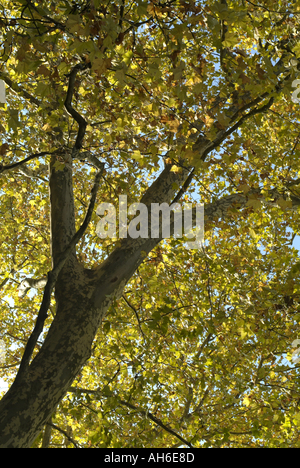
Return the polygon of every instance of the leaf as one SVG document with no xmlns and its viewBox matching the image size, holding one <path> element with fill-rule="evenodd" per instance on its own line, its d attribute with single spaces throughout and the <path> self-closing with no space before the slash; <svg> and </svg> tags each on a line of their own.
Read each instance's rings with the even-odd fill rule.
<svg viewBox="0 0 300 468">
<path fill-rule="evenodd" d="M 293 204 L 291 200 L 286 200 L 282 198 L 278 199 L 280 200 L 277 200 L 278 205 L 283 209 L 292 208 Z"/>
<path fill-rule="evenodd" d="M 8 152 L 9 148 L 9 147 L 8 143 L 5 143 L 1 145 L 0 148 L 0 155 L 3 156 Z"/>
<path fill-rule="evenodd" d="M 247 407 L 249 407 L 251 403 L 251 401 L 247 395 L 243 400 L 243 405 Z"/>
<path fill-rule="evenodd" d="M 9 115 L 8 124 L 10 129 L 14 131 L 14 132 L 17 131 L 17 130 L 20 125 L 19 118 L 19 111 L 16 109 L 9 109 L 8 111 Z"/>
<path fill-rule="evenodd" d="M 37 70 L 37 74 L 43 75 L 43 76 L 47 77 L 51 75 L 51 73 L 49 69 L 44 65 L 41 65 Z"/>
<path fill-rule="evenodd" d="M 96 58 L 92 63 L 92 70 L 98 74 L 99 75 L 100 75 L 106 71 L 110 66 L 111 64 L 111 60 L 106 58 Z"/>
<path fill-rule="evenodd" d="M 249 199 L 247 203 L 246 202 L 246 206 L 252 207 L 254 210 L 258 210 L 261 206 L 261 201 L 257 199 Z"/>
<path fill-rule="evenodd" d="M 105 322 L 105 324 L 103 326 L 103 333 L 107 334 L 108 333 L 109 333 L 111 327 L 111 323 L 109 322 Z"/>
<path fill-rule="evenodd" d="M 254 240 L 257 240 L 258 237 L 254 230 L 251 228 L 250 227 L 249 232 L 251 236 Z"/>
<path fill-rule="evenodd" d="M 239 40 L 235 35 L 234 33 L 227 32 L 225 35 L 225 39 L 222 43 L 223 46 L 225 47 L 229 47 L 229 48 L 234 46 L 235 45 L 239 42 Z"/>
<path fill-rule="evenodd" d="M 132 155 L 132 158 L 138 161 L 142 159 L 143 156 L 141 154 L 139 150 L 135 150 Z"/>
</svg>

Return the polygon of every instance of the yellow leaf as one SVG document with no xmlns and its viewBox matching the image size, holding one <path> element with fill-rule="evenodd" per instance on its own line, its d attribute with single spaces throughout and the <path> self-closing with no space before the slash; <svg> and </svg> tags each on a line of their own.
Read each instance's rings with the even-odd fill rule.
<svg viewBox="0 0 300 468">
<path fill-rule="evenodd" d="M 195 152 L 190 149 L 189 149 L 185 151 L 183 155 L 186 159 L 191 160 L 195 157 Z"/>
<path fill-rule="evenodd" d="M 250 191 L 250 187 L 248 185 L 244 184 L 243 184 L 239 186 L 238 189 L 243 191 L 244 194 L 248 193 Z"/>
<path fill-rule="evenodd" d="M 172 120 L 168 122 L 169 124 L 170 129 L 172 132 L 176 133 L 178 128 L 180 124 L 180 122 L 176 119 L 174 120 Z"/>
<path fill-rule="evenodd" d="M 96 58 L 92 63 L 92 71 L 94 71 L 100 74 L 106 70 L 107 69 L 106 65 L 106 61 L 101 58 Z"/>
<path fill-rule="evenodd" d="M 133 154 L 132 153 L 132 158 L 136 160 L 138 160 L 142 159 L 142 156 L 139 150 L 135 150 Z"/>
<path fill-rule="evenodd" d="M 227 47 L 231 47 L 236 44 L 237 44 L 239 40 L 233 33 L 227 32 L 225 36 L 225 41 L 222 42 L 223 46 Z"/>
<path fill-rule="evenodd" d="M 205 115 L 205 124 L 207 128 L 210 128 L 213 122 L 214 122 L 214 118 L 210 117 L 209 115 Z"/>
<path fill-rule="evenodd" d="M 248 200 L 248 201 L 246 205 L 247 206 L 253 207 L 254 211 L 255 210 L 259 209 L 261 205 L 261 201 L 257 199 L 252 199 Z"/>
<path fill-rule="evenodd" d="M 284 198 L 280 198 L 277 202 L 279 206 L 283 209 L 292 208 L 293 204 L 292 205 L 292 201 L 283 199 Z"/>
<path fill-rule="evenodd" d="M 118 129 L 123 129 L 124 127 L 123 121 L 122 118 L 118 118 L 116 122 Z"/>
<path fill-rule="evenodd" d="M 243 405 L 247 407 L 249 407 L 251 403 L 251 402 L 248 396 L 246 396 L 243 401 Z"/>
</svg>

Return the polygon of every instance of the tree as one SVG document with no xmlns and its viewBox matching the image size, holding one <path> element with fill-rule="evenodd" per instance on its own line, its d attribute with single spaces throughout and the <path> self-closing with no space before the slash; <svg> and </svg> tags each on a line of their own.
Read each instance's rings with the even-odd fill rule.
<svg viewBox="0 0 300 468">
<path fill-rule="evenodd" d="M 1 148 L 1 334 L 7 352 L 0 374 L 11 386 L 0 402 L 0 447 L 82 446 L 92 447 L 300 447 L 299 375 L 295 349 L 298 336 L 300 262 L 292 241 L 299 230 L 299 110 L 295 85 L 299 67 L 299 5 L 285 0 L 277 2 L 168 0 L 164 1 L 59 1 L 1 0 L 1 79 L 6 83 L 7 103 L 0 108 L 2 141 Z M 205 244 L 200 250 L 187 250 L 184 238 L 99 239 L 95 230 L 99 219 L 94 210 L 101 203 L 113 203 L 117 208 L 119 195 L 128 195 L 128 203 L 141 202 L 145 204 L 200 201 L 205 204 Z"/>
</svg>

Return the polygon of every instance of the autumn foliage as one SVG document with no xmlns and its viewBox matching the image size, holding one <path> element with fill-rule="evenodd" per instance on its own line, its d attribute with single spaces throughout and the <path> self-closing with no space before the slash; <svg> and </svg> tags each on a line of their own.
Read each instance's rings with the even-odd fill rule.
<svg viewBox="0 0 300 468">
<path fill-rule="evenodd" d="M 118 207 L 118 195 L 127 195 L 129 204 L 139 201 L 163 171 L 172 175 L 169 201 L 205 203 L 205 244 L 201 250 L 186 250 L 185 239 L 169 238 L 140 250 L 145 254 L 129 277 L 125 276 L 117 299 L 109 297 L 109 307 L 96 332 L 88 361 L 71 379 L 73 383 L 39 424 L 30 446 L 100 447 L 105 448 L 196 447 L 273 448 L 300 447 L 300 376 L 296 350 L 300 336 L 300 258 L 292 242 L 299 231 L 300 180 L 299 163 L 299 104 L 291 99 L 300 68 L 300 8 L 296 2 L 235 0 L 83 1 L 0 0 L 0 77 L 6 84 L 7 103 L 0 106 L 0 214 L 0 293 L 0 337 L 5 347 L 5 360 L 0 366 L 0 377 L 12 386 L 42 303 L 47 274 L 54 266 L 50 216 L 54 221 L 65 201 L 50 204 L 49 174 L 64 174 L 71 163 L 76 231 L 82 225 L 94 192 L 96 206 L 104 201 Z M 94 208 L 87 228 L 77 243 L 76 256 L 87 278 L 93 278 L 107 257 L 123 247 L 119 239 L 99 239 L 95 231 L 99 219 Z M 43 329 L 34 348 L 33 358 L 39 355 L 48 332 L 57 319 L 56 311 L 63 292 L 52 296 Z M 83 282 L 78 294 L 90 298 Z M 72 300 L 72 283 L 64 294 Z M 25 283 L 27 279 L 42 279 L 41 283 Z M 53 193 L 61 182 L 50 183 Z M 0 447 L 3 442 L 0 416 Z M 99 186 L 93 186 L 97 173 Z"/>
</svg>

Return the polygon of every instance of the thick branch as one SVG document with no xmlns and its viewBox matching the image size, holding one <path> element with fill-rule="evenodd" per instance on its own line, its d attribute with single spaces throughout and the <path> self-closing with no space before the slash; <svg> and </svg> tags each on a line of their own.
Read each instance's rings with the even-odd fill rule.
<svg viewBox="0 0 300 468">
<path fill-rule="evenodd" d="M 204 209 L 205 215 L 205 221 L 212 222 L 218 219 L 225 220 L 231 209 L 242 209 L 251 206 L 251 200 L 257 200 L 269 206 L 276 206 L 279 199 L 287 200 L 288 198 L 287 194 L 280 192 L 276 189 L 270 190 L 266 195 L 266 192 L 262 193 L 260 188 L 250 190 L 247 194 L 238 193 L 226 196 L 212 203 L 205 205 Z M 291 209 L 296 210 L 300 205 L 300 198 L 292 195 L 291 194 L 290 199 L 292 203 Z"/>
<path fill-rule="evenodd" d="M 50 193 L 51 215 L 51 248 L 52 268 L 57 263 L 61 255 L 70 243 L 76 231 L 75 222 L 75 214 L 73 190 L 72 167 L 72 158 L 69 152 L 64 154 L 53 154 L 51 158 L 50 167 Z M 75 249 L 69 262 L 77 263 Z M 57 162 L 61 164 L 61 167 L 57 167 Z"/>
<path fill-rule="evenodd" d="M 103 163 L 98 160 L 96 156 L 94 156 L 91 152 L 87 151 L 85 151 L 80 153 L 79 153 L 77 157 L 80 160 L 87 160 L 96 167 L 100 170 L 102 170 L 103 164 Z"/>
<path fill-rule="evenodd" d="M 216 136 L 212 142 L 204 134 L 200 134 L 197 139 L 192 148 L 194 152 L 199 154 L 200 159 L 204 161 L 209 153 L 216 148 L 229 136 L 236 130 L 241 127 L 242 124 L 254 115 L 265 112 L 271 107 L 274 101 L 273 93 L 279 93 L 283 87 L 291 78 L 291 76 L 289 72 L 282 80 L 278 81 L 270 92 L 266 92 L 252 100 L 250 92 L 248 91 L 239 94 L 236 92 L 233 103 L 229 109 L 225 109 L 224 112 L 229 121 L 228 125 L 220 131 L 219 122 L 212 109 L 208 112 L 211 117 L 215 118 L 212 128 L 216 130 Z M 282 58 L 274 65 L 274 74 L 278 76 L 282 73 L 286 73 L 286 69 L 283 62 Z M 256 107 L 260 104 L 268 98 L 268 102 L 260 107 Z M 243 113 L 250 108 L 249 113 L 243 114 Z M 237 103 L 244 102 L 245 104 L 241 106 Z M 196 124 L 194 128 L 198 128 Z"/>
<path fill-rule="evenodd" d="M 54 269 L 48 273 L 48 277 L 43 297 L 43 300 L 38 315 L 34 329 L 27 343 L 18 373 L 15 380 L 21 379 L 26 372 L 29 366 L 30 360 L 34 350 L 34 348 L 39 337 L 43 330 L 51 300 L 51 295 L 57 279 L 67 259 L 74 248 L 84 234 L 90 222 L 95 205 L 96 198 L 101 176 L 104 168 L 103 164 L 103 169 L 96 174 L 94 186 L 92 190 L 90 204 L 83 224 L 73 237 L 69 245 L 62 254 Z"/>
<path fill-rule="evenodd" d="M 47 277 L 44 277 L 39 279 L 27 278 L 22 281 L 18 289 L 19 291 L 19 296 L 20 298 L 24 298 L 29 290 L 32 288 L 36 289 L 40 289 L 45 287 L 47 283 Z"/>
<path fill-rule="evenodd" d="M 149 230 L 149 238 L 141 238 L 133 239 L 129 237 L 122 240 L 120 244 L 96 270 L 98 282 L 93 298 L 95 307 L 101 307 L 103 315 L 111 301 L 111 295 L 117 298 L 121 297 L 124 286 L 142 262 L 147 254 L 160 242 L 160 239 L 155 239 L 151 238 L 151 226 L 148 222 Z M 176 195 L 178 188 L 183 185 L 189 174 L 189 169 L 182 168 L 178 173 L 171 172 L 171 165 L 168 165 L 150 187 L 146 191 L 140 201 L 148 208 L 148 215 L 150 212 L 152 203 L 170 203 Z"/>
<path fill-rule="evenodd" d="M 252 189 L 247 194 L 241 193 L 237 193 L 225 196 L 211 203 L 204 205 L 204 226 L 205 230 L 209 229 L 210 224 L 214 225 L 217 220 L 225 220 L 231 215 L 233 210 L 240 210 L 252 206 L 252 202 L 256 202 L 258 201 L 268 206 L 278 206 L 278 200 L 291 201 L 291 207 L 287 206 L 287 209 L 297 210 L 300 205 L 300 197 L 291 194 L 291 187 L 300 184 L 300 180 L 298 179 L 287 183 L 286 190 L 280 191 L 277 189 L 272 189 L 267 192 L 259 188 Z M 174 212 L 172 210 L 170 216 L 170 235 L 174 235 Z M 196 222 L 196 206 L 192 210 L 192 217 L 194 222 Z M 151 239 L 157 245 L 163 238 L 162 235 L 159 239 Z M 179 200 L 177 196 L 172 203 L 174 203 Z M 187 181 L 191 179 L 190 176 Z M 160 227 L 160 234 L 161 232 L 161 225 Z"/>
</svg>

